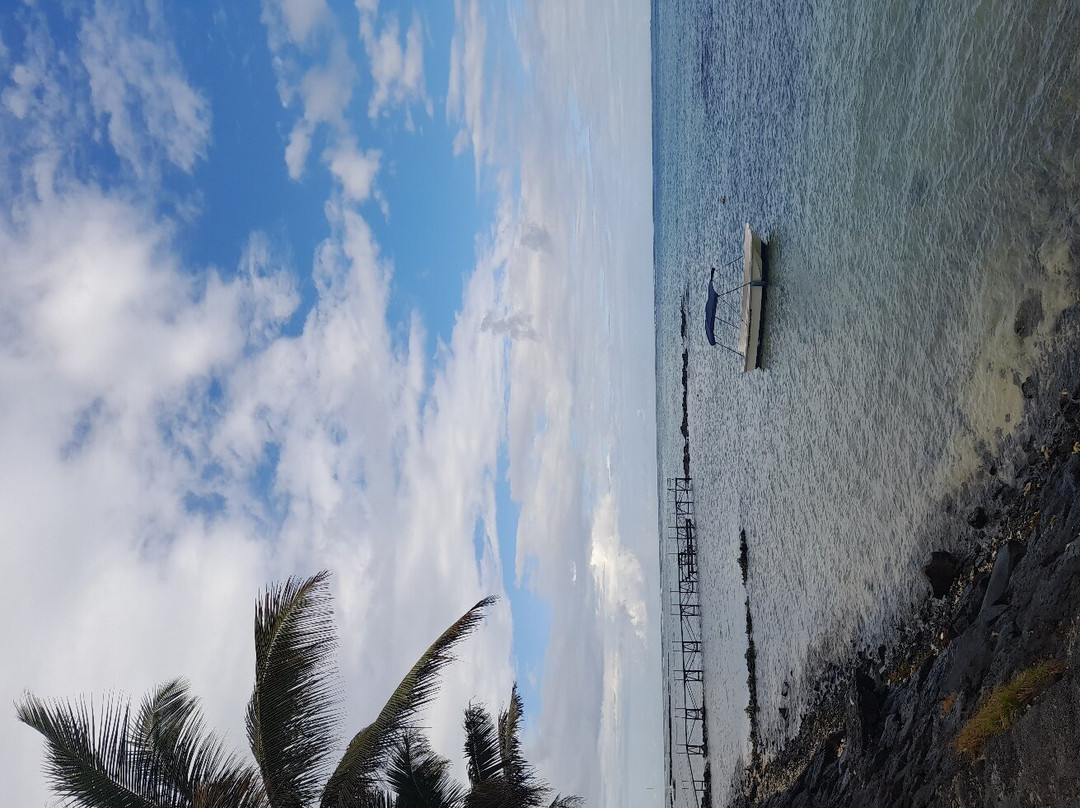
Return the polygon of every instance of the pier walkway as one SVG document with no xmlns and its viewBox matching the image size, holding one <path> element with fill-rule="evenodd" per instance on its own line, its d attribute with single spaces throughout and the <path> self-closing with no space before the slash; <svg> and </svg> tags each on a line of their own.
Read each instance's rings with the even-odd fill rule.
<svg viewBox="0 0 1080 808">
<path fill-rule="evenodd" d="M 671 683 L 668 706 L 669 748 L 669 805 L 709 808 L 711 787 L 709 765 L 701 633 L 701 605 L 692 480 L 688 476 L 667 479 L 667 513 L 670 520 L 667 526 L 668 556 L 674 558 L 677 566 L 675 583 L 669 591 L 669 614 L 671 629 Z M 685 759 L 686 769 L 678 779 L 674 769 L 676 757 Z"/>
</svg>

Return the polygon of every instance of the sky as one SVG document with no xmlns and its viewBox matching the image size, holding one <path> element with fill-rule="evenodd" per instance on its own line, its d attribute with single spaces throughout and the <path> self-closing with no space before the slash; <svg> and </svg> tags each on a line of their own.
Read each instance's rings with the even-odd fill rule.
<svg viewBox="0 0 1080 808">
<path fill-rule="evenodd" d="M 44 697 L 142 695 L 159 683 L 183 674 L 203 700 L 208 723 L 244 750 L 243 713 L 251 688 L 253 599 L 267 582 L 331 570 L 346 739 L 366 724 L 413 661 L 451 621 L 488 593 L 501 598 L 445 676 L 442 694 L 423 716 L 436 748 L 460 766 L 461 712 L 471 699 L 499 709 L 517 680 L 526 702 L 526 752 L 559 791 L 583 795 L 592 806 L 661 804 L 663 795 L 652 263 L 649 6 L 644 0 L 264 1 L 260 4 L 104 0 L 20 1 L 0 9 L 0 570 L 1 701 L 11 705 L 27 690 Z M 0 780 L 11 805 L 49 805 L 39 737 L 13 720 L 0 723 Z"/>
</svg>

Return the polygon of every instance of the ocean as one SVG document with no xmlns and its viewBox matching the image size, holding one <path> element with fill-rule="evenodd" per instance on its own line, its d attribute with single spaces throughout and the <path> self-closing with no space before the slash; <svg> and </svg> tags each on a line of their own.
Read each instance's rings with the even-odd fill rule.
<svg viewBox="0 0 1080 808">
<path fill-rule="evenodd" d="M 725 806 L 751 753 L 745 600 L 748 596 L 754 625 L 761 748 L 768 757 L 796 732 L 822 671 L 857 647 L 875 648 L 928 589 L 920 569 L 931 551 L 949 542 L 927 528 L 944 500 L 985 471 L 1024 415 L 1025 383 L 1054 349 L 1057 317 L 1078 295 L 1080 180 L 1080 2 L 881 0 L 827 3 L 775 0 L 752 3 L 653 0 L 652 11 L 655 290 L 661 565 L 666 608 L 674 581 L 666 481 L 683 475 L 682 356 L 687 351 L 686 400 L 701 587 L 703 667 L 714 805 Z M 743 374 L 740 358 L 705 341 L 703 314 L 710 267 L 717 267 L 717 289 L 741 284 L 741 246 L 744 221 L 766 240 L 769 264 L 762 370 Z M 667 747 L 679 806 L 693 804 L 676 730 Z M 746 531 L 750 573 L 744 589 L 738 561 L 740 531 Z M 676 620 L 664 624 L 665 666 L 671 672 Z M 668 676 L 666 697 L 676 697 L 682 685 Z"/>
</svg>

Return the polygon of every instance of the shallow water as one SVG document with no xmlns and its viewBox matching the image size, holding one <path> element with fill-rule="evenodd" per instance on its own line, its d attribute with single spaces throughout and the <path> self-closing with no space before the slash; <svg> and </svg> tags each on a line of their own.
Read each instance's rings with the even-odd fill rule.
<svg viewBox="0 0 1080 808">
<path fill-rule="evenodd" d="M 777 1 L 747 5 L 689 2 L 653 4 L 654 208 L 660 492 L 663 515 L 666 478 L 682 474 L 680 306 L 688 306 L 690 449 L 702 570 L 706 681 L 715 803 L 724 804 L 725 784 L 749 756 L 743 588 L 737 563 L 739 529 L 746 529 L 750 547 L 749 595 L 754 618 L 762 742 L 768 752 L 794 732 L 822 663 L 840 659 L 854 640 L 874 646 L 925 584 L 920 579 L 926 521 L 935 502 L 969 478 L 1018 423 L 1024 402 L 1018 385 L 1053 345 L 1055 316 L 1077 300 L 1075 222 L 1080 203 L 1080 3 L 868 2 L 831 5 Z M 765 236 L 771 263 L 765 317 L 764 371 L 741 374 L 741 359 L 707 344 L 701 322 L 709 270 L 740 254 L 743 220 Z M 726 286 L 741 281 L 733 267 Z"/>
</svg>

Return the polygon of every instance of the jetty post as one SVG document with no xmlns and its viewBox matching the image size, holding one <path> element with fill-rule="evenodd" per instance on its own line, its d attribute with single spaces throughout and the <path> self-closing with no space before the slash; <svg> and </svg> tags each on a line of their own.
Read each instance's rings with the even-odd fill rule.
<svg viewBox="0 0 1080 808">
<path fill-rule="evenodd" d="M 675 754 L 686 757 L 688 776 L 679 784 L 684 794 L 682 805 L 689 798 L 694 808 L 708 808 L 711 795 L 702 646 L 700 585 L 692 481 L 688 476 L 667 479 L 669 525 L 668 530 L 669 556 L 673 556 L 676 563 L 676 581 L 669 594 L 669 615 L 676 624 L 672 626 L 672 680 L 669 725 L 675 731 L 671 741 L 671 758 L 668 765 L 673 766 Z M 674 772 L 669 770 L 668 781 L 674 784 Z"/>
</svg>

